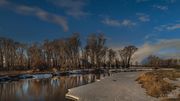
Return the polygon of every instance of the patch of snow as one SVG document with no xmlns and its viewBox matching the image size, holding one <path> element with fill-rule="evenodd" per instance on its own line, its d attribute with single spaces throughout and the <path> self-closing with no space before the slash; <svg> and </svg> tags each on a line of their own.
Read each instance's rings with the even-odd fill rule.
<svg viewBox="0 0 180 101">
<path fill-rule="evenodd" d="M 31 75 L 36 79 L 40 79 L 47 78 L 51 78 L 52 76 L 52 74 L 33 74 L 35 75 Z"/>
<path fill-rule="evenodd" d="M 73 74 L 69 75 L 69 77 L 74 77 L 81 76 L 81 74 Z"/>
<path fill-rule="evenodd" d="M 168 94 L 168 98 L 177 98 L 178 97 L 180 92 L 180 88 L 178 88 L 172 91 L 172 92 Z"/>
<path fill-rule="evenodd" d="M 168 98 L 177 98 L 179 96 L 180 92 L 180 88 L 177 88 L 168 94 Z M 175 80 L 171 80 L 167 78 L 164 78 L 165 81 L 175 85 L 179 87 L 180 87 L 180 78 L 178 78 L 174 81 Z"/>
<path fill-rule="evenodd" d="M 22 74 L 24 75 L 19 75 L 18 78 L 21 79 L 32 78 L 33 76 L 29 74 Z"/>
<path fill-rule="evenodd" d="M 77 101 L 157 101 L 157 99 L 147 95 L 145 92 L 145 89 L 141 88 L 141 85 L 136 82 L 135 79 L 143 72 L 120 72 L 122 73 L 117 73 L 109 77 L 104 78 L 106 79 L 101 79 L 101 81 L 74 88 L 70 89 L 68 93 L 67 92 L 66 97 L 71 96 L 79 98 L 79 100 Z"/>
<path fill-rule="evenodd" d="M 71 74 L 75 74 L 82 73 L 82 70 L 72 70 L 68 72 Z"/>
<path fill-rule="evenodd" d="M 67 93 L 66 98 L 72 100 L 79 101 L 79 98 L 75 96 L 71 95 L 68 95 Z"/>
<path fill-rule="evenodd" d="M 165 81 L 171 83 L 175 85 L 180 86 L 180 79 L 178 78 L 175 80 L 171 80 L 167 78 L 163 78 Z"/>
</svg>

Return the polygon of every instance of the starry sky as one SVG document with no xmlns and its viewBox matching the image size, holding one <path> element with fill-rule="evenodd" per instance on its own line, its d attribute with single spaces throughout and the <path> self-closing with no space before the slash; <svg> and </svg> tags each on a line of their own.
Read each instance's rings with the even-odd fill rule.
<svg viewBox="0 0 180 101">
<path fill-rule="evenodd" d="M 80 33 L 82 40 L 85 40 L 89 34 L 94 33 L 104 33 L 107 39 L 107 45 L 115 49 L 123 46 L 133 44 L 140 48 L 136 54 L 140 57 L 137 59 L 142 60 L 146 56 L 150 54 L 157 54 L 163 57 L 180 57 L 180 0 L 0 0 L 0 37 L 6 37 L 11 38 L 17 41 L 24 42 L 40 42 L 46 39 L 50 39 L 50 40 L 63 37 L 67 37 L 76 32 Z"/>
</svg>

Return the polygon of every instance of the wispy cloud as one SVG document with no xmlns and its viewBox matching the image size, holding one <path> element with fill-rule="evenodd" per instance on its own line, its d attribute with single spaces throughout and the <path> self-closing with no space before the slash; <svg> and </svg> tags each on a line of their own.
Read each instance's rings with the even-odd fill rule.
<svg viewBox="0 0 180 101">
<path fill-rule="evenodd" d="M 136 15 L 137 15 L 139 20 L 143 22 L 147 22 L 151 20 L 150 19 L 149 15 L 142 13 L 136 13 Z"/>
<path fill-rule="evenodd" d="M 177 24 L 168 26 L 167 27 L 168 30 L 173 30 L 180 29 L 180 24 Z"/>
<path fill-rule="evenodd" d="M 102 23 L 106 24 L 110 26 L 120 26 L 121 24 L 122 23 L 118 20 L 106 18 L 104 19 L 103 19 Z"/>
<path fill-rule="evenodd" d="M 54 23 L 62 27 L 64 31 L 68 31 L 68 25 L 66 20 L 65 17 L 55 14 L 49 12 L 42 9 L 38 7 L 35 7 L 23 5 L 17 5 L 10 2 L 4 1 L 6 0 L 1 0 L 0 3 L 1 5 L 0 6 L 4 6 L 3 7 L 11 10 L 16 12 L 20 14 L 32 16 L 35 16 L 41 20 L 49 22 Z"/>
<path fill-rule="evenodd" d="M 157 43 L 152 44 L 146 43 L 139 47 L 138 51 L 135 53 L 134 58 L 135 60 L 140 62 L 148 56 L 154 54 L 156 54 L 162 50 L 170 49 L 179 50 L 180 50 L 180 39 L 171 39 L 169 40 L 158 40 Z M 166 55 L 161 54 L 161 57 L 165 57 L 167 58 L 173 56 L 175 56 L 172 58 L 180 58 L 180 54 L 179 56 L 177 53 L 167 55 L 168 54 L 168 50 L 166 54 Z"/>
<path fill-rule="evenodd" d="M 157 37 L 157 35 L 155 34 L 148 34 L 143 38 L 146 40 L 151 39 Z"/>
<path fill-rule="evenodd" d="M 155 27 L 155 30 L 160 31 L 169 31 L 176 30 L 180 29 L 180 23 L 176 23 L 172 24 L 168 24 L 162 25 Z"/>
<path fill-rule="evenodd" d="M 86 4 L 87 0 L 48 0 L 48 1 L 53 3 L 53 4 L 57 6 L 65 9 L 66 14 L 71 15 L 69 16 L 77 17 L 75 18 L 79 17 L 87 15 L 88 15 L 90 14 L 86 12 L 85 13 L 84 8 Z"/>
<path fill-rule="evenodd" d="M 42 20 L 54 23 L 62 27 L 63 27 L 64 32 L 65 31 L 68 31 L 68 27 L 66 19 L 64 17 L 54 14 L 48 12 L 36 7 L 32 7 L 26 6 L 22 5 L 24 6 L 17 6 L 16 8 L 16 12 L 26 15 L 30 15 L 35 16 Z"/>
<path fill-rule="evenodd" d="M 137 25 L 136 24 L 136 23 L 128 19 L 121 20 L 111 19 L 106 17 L 106 19 L 105 17 L 102 21 L 102 23 L 110 26 L 120 26 L 129 27 Z"/>
<path fill-rule="evenodd" d="M 162 5 L 153 5 L 153 7 L 164 11 L 168 10 L 168 6 Z"/>
</svg>

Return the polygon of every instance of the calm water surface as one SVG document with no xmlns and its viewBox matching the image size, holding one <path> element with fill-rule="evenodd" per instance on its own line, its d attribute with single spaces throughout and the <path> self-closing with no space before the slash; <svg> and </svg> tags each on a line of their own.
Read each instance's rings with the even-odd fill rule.
<svg viewBox="0 0 180 101">
<path fill-rule="evenodd" d="M 7 83 L 0 83 L 0 101 L 68 101 L 65 99 L 65 95 L 68 91 L 68 89 L 79 86 L 94 82 L 99 79 L 101 79 L 107 75 L 103 74 L 85 74 L 87 75 L 83 75 L 65 76 L 59 76 L 51 78 L 45 79 L 27 79 L 16 81 L 11 82 Z"/>
</svg>

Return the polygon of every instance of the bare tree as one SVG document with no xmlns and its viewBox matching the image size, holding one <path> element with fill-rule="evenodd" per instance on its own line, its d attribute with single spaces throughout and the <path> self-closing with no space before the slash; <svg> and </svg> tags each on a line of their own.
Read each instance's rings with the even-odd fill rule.
<svg viewBox="0 0 180 101">
<path fill-rule="evenodd" d="M 43 59 L 46 64 L 47 67 L 51 67 L 52 65 L 51 58 L 52 60 L 52 47 L 51 42 L 48 41 L 50 40 L 45 40 L 42 47 L 43 51 Z"/>
<path fill-rule="evenodd" d="M 95 66 L 96 68 L 102 66 L 102 60 L 104 60 L 106 53 L 107 47 L 105 47 L 105 44 L 106 40 L 103 34 L 99 34 L 98 37 L 96 34 L 92 34 L 88 37 L 87 42 L 87 44 L 85 48 L 86 53 L 88 57 L 88 59 L 91 64 L 91 66 Z"/>
<path fill-rule="evenodd" d="M 38 44 L 32 44 L 28 49 L 28 55 L 29 67 L 31 67 L 33 69 L 43 69 L 44 67 L 44 61 L 41 60 L 43 60 L 42 57 L 43 57 L 41 48 L 38 46 L 36 45 Z"/>
<path fill-rule="evenodd" d="M 18 67 L 18 69 L 27 69 L 27 66 L 26 68 L 27 65 L 26 66 L 27 63 L 26 50 L 26 44 L 18 43 L 16 43 L 16 48 L 17 46 L 16 53 L 16 67 Z"/>
<path fill-rule="evenodd" d="M 0 67 L 2 70 L 4 66 L 3 59 L 4 55 L 3 57 L 3 38 L 0 38 Z"/>
<path fill-rule="evenodd" d="M 115 65 L 116 55 L 116 51 L 112 50 L 114 49 L 109 49 L 108 52 L 108 63 L 109 65 L 107 66 L 111 67 Z"/>
<path fill-rule="evenodd" d="M 4 66 L 4 69 L 8 70 L 12 70 L 15 66 L 16 51 L 16 44 L 15 43 L 17 42 L 12 41 L 14 40 L 3 38 L 1 38 L 1 50 L 0 48 L 1 54 L 1 64 L 3 68 Z"/>
<path fill-rule="evenodd" d="M 93 34 L 89 35 L 87 39 L 87 43 L 84 48 L 81 47 L 81 43 L 79 34 L 75 32 L 72 36 L 65 38 L 61 38 L 53 40 L 46 40 L 40 44 L 25 44 L 17 42 L 11 39 L 5 38 L 0 38 L 0 68 L 1 70 L 32 69 L 42 69 L 55 68 L 61 70 L 66 70 L 77 69 L 81 67 L 79 66 L 89 67 L 87 68 L 94 67 L 98 68 L 102 67 L 106 67 L 108 63 L 110 67 L 114 66 L 115 64 L 118 68 L 119 67 L 120 61 L 116 56 L 116 52 L 114 50 L 106 48 L 106 39 L 104 35 L 102 34 Z M 131 62 L 131 58 L 134 53 L 137 49 L 135 46 L 129 46 L 124 48 L 124 49 L 119 51 L 123 65 L 123 67 L 129 67 Z M 174 63 L 176 62 L 175 60 Z"/>
<path fill-rule="evenodd" d="M 67 43 L 67 47 L 69 51 L 68 50 L 69 54 L 69 60 L 72 60 L 70 61 L 72 66 L 70 67 L 75 67 L 75 68 L 79 67 L 79 59 L 80 53 L 79 55 L 80 47 L 80 43 L 79 34 L 78 33 L 74 33 L 69 39 L 68 37 Z"/>
<path fill-rule="evenodd" d="M 132 56 L 137 50 L 138 49 L 134 46 L 126 46 L 126 47 L 120 50 L 119 49 L 119 54 L 121 58 L 122 62 L 122 66 L 123 68 L 127 68 L 130 67 L 130 64 Z"/>
</svg>

